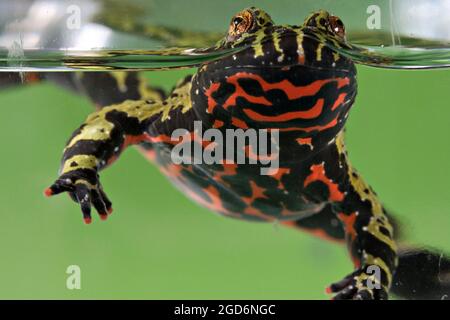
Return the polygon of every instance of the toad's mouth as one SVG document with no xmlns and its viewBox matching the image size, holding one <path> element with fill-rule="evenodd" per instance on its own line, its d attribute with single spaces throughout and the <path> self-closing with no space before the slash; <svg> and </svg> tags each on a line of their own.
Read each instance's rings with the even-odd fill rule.
<svg viewBox="0 0 450 320">
<path fill-rule="evenodd" d="M 346 49 L 353 47 L 349 43 L 340 41 L 337 39 L 323 33 L 314 32 L 314 28 L 302 28 L 293 26 L 292 28 L 275 31 L 264 36 L 257 43 L 244 40 L 233 48 L 233 50 L 229 55 L 234 57 L 235 63 L 228 66 L 224 66 L 224 69 L 234 68 L 285 69 L 296 66 L 302 66 L 309 68 L 324 70 L 334 70 L 340 72 L 351 72 L 353 69 L 353 62 L 346 56 Z M 318 52 L 325 52 L 326 49 L 327 54 L 335 56 L 337 61 L 341 59 L 346 59 L 349 63 L 337 63 L 334 65 L 317 56 Z M 246 56 L 254 56 L 253 60 L 243 59 L 240 62 L 239 55 Z M 263 57 L 267 57 L 265 63 L 257 60 Z"/>
</svg>

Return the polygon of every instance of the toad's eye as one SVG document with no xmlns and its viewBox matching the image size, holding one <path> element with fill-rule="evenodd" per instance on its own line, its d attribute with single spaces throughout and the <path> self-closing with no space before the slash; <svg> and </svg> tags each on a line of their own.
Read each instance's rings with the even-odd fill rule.
<svg viewBox="0 0 450 320">
<path fill-rule="evenodd" d="M 244 33 L 248 32 L 253 29 L 254 23 L 254 17 L 253 15 L 250 11 L 246 10 L 244 11 L 239 13 L 232 19 L 228 32 L 228 40 L 231 41 L 235 40 L 241 35 Z"/>
<path fill-rule="evenodd" d="M 238 28 L 242 26 L 243 26 L 244 19 L 242 17 L 238 16 L 239 17 L 235 17 L 232 21 L 232 24 L 233 28 Z"/>
<path fill-rule="evenodd" d="M 341 19 L 335 16 L 330 16 L 329 19 L 329 25 L 333 33 L 342 38 L 345 38 L 346 34 L 345 31 L 345 27 Z"/>
</svg>

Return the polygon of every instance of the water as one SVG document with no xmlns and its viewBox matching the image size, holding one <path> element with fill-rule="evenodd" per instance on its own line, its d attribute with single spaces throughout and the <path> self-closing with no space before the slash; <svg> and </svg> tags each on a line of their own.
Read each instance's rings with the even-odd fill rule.
<svg viewBox="0 0 450 320">
<path fill-rule="evenodd" d="M 11 57 L 0 59 L 0 70 L 9 71 L 25 72 L 38 71 L 74 71 L 78 70 L 89 71 L 106 71 L 117 70 L 138 71 L 168 69 L 190 67 L 194 67 L 206 62 L 214 60 L 230 53 L 230 51 L 224 50 L 214 52 L 195 54 L 192 49 L 181 49 L 161 50 L 157 51 L 153 50 L 113 50 L 67 51 L 56 50 L 54 51 L 25 51 L 23 56 L 11 59 Z"/>
<path fill-rule="evenodd" d="M 172 48 L 157 50 L 93 50 L 85 51 L 63 50 L 31 50 L 21 51 L 15 56 L 5 51 L 0 51 L 0 70 L 24 72 L 31 71 L 74 71 L 78 70 L 89 71 L 105 71 L 118 70 L 137 71 L 167 69 L 190 67 L 195 67 L 201 64 L 218 59 L 234 52 L 230 50 L 218 50 L 211 52 L 202 52 L 192 48 L 188 49 L 182 48 Z M 346 49 L 336 49 L 344 55 L 348 56 L 356 63 L 383 68 L 413 69 L 434 68 L 445 68 L 450 66 L 450 48 L 440 47 L 438 43 L 429 43 L 427 47 L 421 46 L 416 46 L 411 41 L 408 45 L 387 47 L 379 46 L 353 45 L 354 50 Z"/>
<path fill-rule="evenodd" d="M 21 0 L 0 4 L 0 71 L 63 71 L 150 70 L 191 67 L 231 54 L 227 51 L 196 52 L 195 48 L 209 47 L 222 37 L 233 14 L 245 7 L 255 4 L 251 1 L 243 1 L 238 5 L 226 5 L 217 1 L 195 1 L 188 4 L 181 0 L 163 1 L 156 0 L 148 1 L 135 0 L 124 2 L 113 0 L 79 0 L 75 6 L 71 1 L 35 0 Z M 350 57 L 357 63 L 386 68 L 416 69 L 427 68 L 442 68 L 450 66 L 450 34 L 447 27 L 450 22 L 450 1 L 423 0 L 415 1 L 407 0 L 382 2 L 372 1 L 341 1 L 338 6 L 332 1 L 315 1 L 305 0 L 300 4 L 293 1 L 286 0 L 275 3 L 261 1 L 257 4 L 269 12 L 277 23 L 300 24 L 310 11 L 325 9 L 341 17 L 346 25 L 349 42 L 358 49 L 340 52 Z M 202 10 L 193 10 L 201 4 Z M 179 18 L 182 11 L 184 19 Z"/>
<path fill-rule="evenodd" d="M 341 53 L 353 59 L 356 63 L 368 65 L 375 67 L 402 69 L 446 68 L 450 66 L 450 44 L 437 40 L 432 40 L 416 38 L 403 38 L 396 43 L 393 33 L 381 33 L 373 34 L 371 38 L 367 38 L 365 34 L 361 34 L 361 38 L 354 37 L 351 43 L 357 50 L 344 50 Z M 389 43 L 389 37 L 391 37 L 391 45 L 364 45 L 367 43 Z"/>
</svg>

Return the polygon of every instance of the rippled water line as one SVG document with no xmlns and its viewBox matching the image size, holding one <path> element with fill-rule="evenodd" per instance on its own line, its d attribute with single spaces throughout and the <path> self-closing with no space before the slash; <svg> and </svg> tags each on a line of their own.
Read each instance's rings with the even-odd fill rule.
<svg viewBox="0 0 450 320">
<path fill-rule="evenodd" d="M 81 70 L 86 71 L 131 70 L 154 70 L 196 67 L 203 63 L 215 60 L 238 51 L 247 49 L 245 46 L 238 49 L 230 50 L 205 51 L 201 49 L 181 49 L 177 48 L 147 51 L 141 50 L 118 50 L 114 51 L 108 50 L 75 51 L 61 50 L 46 51 L 40 50 L 25 50 L 21 56 L 12 56 L 5 51 L 0 51 L 0 71 L 28 72 L 33 71 L 72 71 Z M 412 69 L 435 68 L 445 68 L 450 67 L 450 44 L 448 48 L 430 45 L 426 46 L 420 43 L 416 45 L 411 40 L 408 46 L 395 46 L 385 47 L 353 45 L 353 49 L 331 48 L 350 58 L 356 63 L 381 68 Z"/>
</svg>

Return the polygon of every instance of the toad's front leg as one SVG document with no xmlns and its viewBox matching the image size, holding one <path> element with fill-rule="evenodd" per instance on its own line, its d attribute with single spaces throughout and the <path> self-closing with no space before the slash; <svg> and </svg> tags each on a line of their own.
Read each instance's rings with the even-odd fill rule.
<svg viewBox="0 0 450 320">
<path fill-rule="evenodd" d="M 95 208 L 103 220 L 112 212 L 111 203 L 104 192 L 99 180 L 98 172 L 113 162 L 127 146 L 151 140 L 147 130 L 150 124 L 159 118 L 164 106 L 160 102 L 134 101 L 126 101 L 122 103 L 106 107 L 101 110 L 90 115 L 82 126 L 73 133 L 64 151 L 58 179 L 44 192 L 48 197 L 64 192 L 68 192 L 72 199 L 80 204 L 85 223 L 91 223 L 91 205 Z"/>
<path fill-rule="evenodd" d="M 342 280 L 333 284 L 328 288 L 328 292 L 336 294 L 334 299 L 387 299 L 393 276 L 397 263 L 397 254 L 396 245 L 393 238 L 393 228 L 385 214 L 384 210 L 373 192 L 362 181 L 358 181 L 359 177 L 353 172 L 351 187 L 346 193 L 345 198 L 342 202 L 335 205 L 334 209 L 345 230 L 347 243 L 355 265 L 356 270 Z"/>
</svg>

